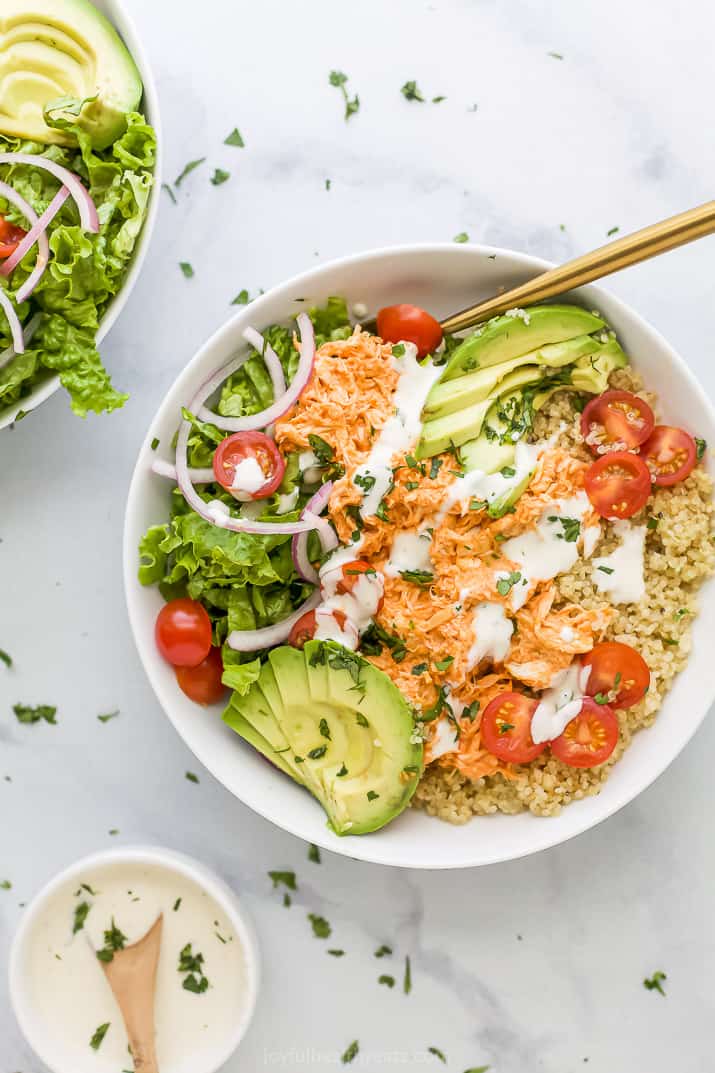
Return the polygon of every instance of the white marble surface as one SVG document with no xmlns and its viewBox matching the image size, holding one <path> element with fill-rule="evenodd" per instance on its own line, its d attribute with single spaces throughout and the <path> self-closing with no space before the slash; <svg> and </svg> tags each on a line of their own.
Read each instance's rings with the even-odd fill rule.
<svg viewBox="0 0 715 1073">
<path fill-rule="evenodd" d="M 203 857 L 241 890 L 260 932 L 266 976 L 255 1022 L 228 1071 L 341 1067 L 337 1055 L 357 1036 L 363 1049 L 353 1069 L 444 1068 L 425 1048 L 441 1047 L 451 1072 L 488 1064 L 494 1073 L 670 1073 L 712 1070 L 715 846 L 712 835 L 714 723 L 712 719 L 657 784 L 621 814 L 570 844 L 528 860 L 461 874 L 404 873 L 328 856 L 319 867 L 306 860 L 306 847 L 251 813 L 203 772 L 198 787 L 184 779 L 197 766 L 158 708 L 142 673 L 126 621 L 120 572 L 122 509 L 137 444 L 163 392 L 201 341 L 231 314 L 229 301 L 243 286 L 254 292 L 324 259 L 387 243 L 449 239 L 457 233 L 559 259 L 600 243 L 610 228 L 632 229 L 712 197 L 715 148 L 707 116 L 712 93 L 714 8 L 704 0 L 685 6 L 672 0 L 434 0 L 205 1 L 200 6 L 163 0 L 128 0 L 154 60 L 163 107 L 167 178 L 174 178 L 189 158 L 208 155 L 208 163 L 183 185 L 177 207 L 165 200 L 141 283 L 103 351 L 118 384 L 133 395 L 123 413 L 80 422 L 60 395 L 0 439 L 0 646 L 13 653 L 16 670 L 0 669 L 0 777 L 0 859 L 0 876 L 13 882 L 0 896 L 0 960 L 27 899 L 56 869 L 82 854 L 116 842 L 160 842 Z M 711 318 L 715 301 L 714 238 L 613 279 L 608 286 L 644 313 L 683 353 L 712 395 L 715 390 Z M 9 1013 L 4 972 L 0 976 L 0 1073 L 42 1073 Z M 18 727 L 10 710 L 14 701 L 57 703 L 59 726 Z M 271 868 L 296 868 L 300 887 L 293 908 L 283 909 L 265 874 Z M 328 71 L 345 69 L 363 107 L 347 125 Z M 307 924 L 307 911 L 324 913 L 346 958 L 329 958 Z M 379 972 L 400 973 L 405 953 L 413 959 L 413 994 L 378 987 Z M 406 103 L 398 89 L 410 77 L 441 105 Z M 645 990 L 640 981 L 656 969 L 667 971 L 667 999 Z M 383 940 L 395 946 L 394 969 L 371 955 Z M 235 124 L 247 141 L 243 151 L 221 145 Z M 208 165 L 231 169 L 231 181 L 214 189 Z M 177 268 L 179 260 L 193 261 L 197 276 L 187 282 Z M 95 715 L 119 707 L 121 717 L 103 726 Z"/>
</svg>

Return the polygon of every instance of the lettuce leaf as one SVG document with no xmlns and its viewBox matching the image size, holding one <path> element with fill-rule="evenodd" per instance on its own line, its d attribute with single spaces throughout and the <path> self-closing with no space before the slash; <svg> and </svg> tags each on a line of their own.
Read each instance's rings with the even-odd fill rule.
<svg viewBox="0 0 715 1073">
<path fill-rule="evenodd" d="M 76 148 L 50 146 L 0 135 L 0 152 L 20 151 L 45 156 L 81 175 L 97 207 L 101 227 L 97 235 L 81 231 L 75 204 L 68 199 L 50 226 L 48 234 L 51 254 L 48 267 L 30 299 L 18 311 L 24 323 L 37 313 L 46 314 L 25 355 L 17 355 L 0 373 L 0 407 L 16 403 L 31 391 L 40 379 L 56 373 L 69 393 L 73 410 L 82 417 L 90 411 L 109 412 L 122 406 L 128 397 L 113 389 L 93 340 L 103 313 L 122 285 L 147 213 L 156 148 L 155 133 L 139 113 L 129 113 L 125 133 L 112 145 L 99 153 L 92 148 L 90 137 L 78 127 L 72 128 L 78 143 Z M 41 214 L 59 189 L 59 182 L 48 173 L 30 165 L 14 164 L 0 167 L 1 176 Z M 9 293 L 13 296 L 35 266 L 36 250 L 31 250 L 12 274 Z M 26 221 L 16 209 L 0 197 L 0 212 L 11 222 L 26 226 Z M 0 349 L 10 344 L 6 320 L 0 313 Z"/>
</svg>

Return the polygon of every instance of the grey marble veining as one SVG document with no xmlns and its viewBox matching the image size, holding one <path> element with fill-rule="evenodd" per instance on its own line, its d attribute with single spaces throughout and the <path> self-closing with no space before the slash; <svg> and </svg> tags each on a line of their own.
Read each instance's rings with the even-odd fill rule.
<svg viewBox="0 0 715 1073">
<path fill-rule="evenodd" d="M 707 1073 L 713 1068 L 715 843 L 712 837 L 714 722 L 708 723 L 663 777 L 632 806 L 577 840 L 531 859 L 463 873 L 406 873 L 323 854 L 320 867 L 307 860 L 306 847 L 253 814 L 201 771 L 158 708 L 141 670 L 126 621 L 120 570 L 122 511 L 137 445 L 163 393 L 199 344 L 231 314 L 230 300 L 245 286 L 252 294 L 320 261 L 371 246 L 418 240 L 448 240 L 458 233 L 560 260 L 600 243 L 614 225 L 624 232 L 712 197 L 715 145 L 707 118 L 713 91 L 714 8 L 704 0 L 686 6 L 669 0 L 478 0 L 304 1 L 206 0 L 199 6 L 165 0 L 128 0 L 154 63 L 163 107 L 167 180 L 192 157 L 209 158 L 182 186 L 176 207 L 166 197 L 141 282 L 103 351 L 118 385 L 132 394 L 125 411 L 108 418 L 75 419 L 59 395 L 14 430 L 0 434 L 0 645 L 13 653 L 16 671 L 0 670 L 0 876 L 13 882 L 0 896 L 0 1073 L 40 1073 L 8 1010 L 4 967 L 9 940 L 27 898 L 57 869 L 82 854 L 118 842 L 161 842 L 200 856 L 242 892 L 260 933 L 266 975 L 255 1022 L 228 1071 L 340 1067 L 339 1054 L 356 1037 L 362 1049 L 352 1069 L 444 1069 L 428 1047 L 444 1050 L 451 1073 L 488 1064 L 493 1073 Z M 681 351 L 712 395 L 715 391 L 712 332 L 715 238 L 615 277 L 607 286 L 647 316 Z M 15 701 L 57 703 L 59 726 L 18 727 L 9 710 Z M 327 84 L 331 67 L 346 71 L 362 111 L 345 124 L 339 92 Z M 272 868 L 296 868 L 300 890 L 287 910 L 265 875 Z M 313 938 L 306 913 L 321 912 L 334 927 L 330 945 Z M 407 103 L 398 89 L 410 77 L 441 104 Z M 642 988 L 641 980 L 658 968 L 667 972 L 667 999 Z M 236 124 L 247 141 L 243 151 L 221 144 Z M 232 171 L 230 181 L 215 189 L 208 180 L 215 165 Z M 404 996 L 401 986 L 405 955 L 412 961 L 413 992 Z M 394 957 L 376 960 L 372 953 L 383 941 L 394 947 Z M 115 707 L 122 715 L 104 726 L 95 715 Z M 196 277 L 186 281 L 177 266 L 191 260 Z M 394 990 L 377 984 L 381 972 L 397 977 Z M 326 945 L 345 948 L 345 958 L 327 957 Z M 198 771 L 199 786 L 185 780 L 185 770 Z"/>
</svg>

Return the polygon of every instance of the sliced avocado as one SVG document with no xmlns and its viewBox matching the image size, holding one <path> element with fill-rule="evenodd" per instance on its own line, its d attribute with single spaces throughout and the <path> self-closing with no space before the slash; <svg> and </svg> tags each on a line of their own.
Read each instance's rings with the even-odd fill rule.
<svg viewBox="0 0 715 1073">
<path fill-rule="evenodd" d="M 260 683 L 243 698 L 235 694 L 223 715 L 224 720 L 235 729 L 234 723 L 236 715 L 240 715 L 253 729 L 254 733 L 264 740 L 272 751 L 282 758 L 283 765 L 288 768 L 291 776 L 301 783 L 309 780 L 295 759 L 291 745 L 282 730 L 276 715 L 280 703 L 280 697 L 269 665 L 264 665 L 261 672 Z"/>
<path fill-rule="evenodd" d="M 494 402 L 493 398 L 488 398 L 458 411 L 424 422 L 422 433 L 416 452 L 417 459 L 427 458 L 440 453 L 452 446 L 458 447 L 479 435 L 483 424 Z M 530 365 L 520 367 L 509 374 L 498 387 L 499 395 L 510 395 L 523 386 L 538 383 L 545 377 L 544 367 Z"/>
<path fill-rule="evenodd" d="M 235 709 L 232 699 L 223 715 L 224 722 L 265 757 L 273 764 L 300 784 L 304 785 L 302 780 L 298 776 L 296 771 L 285 760 L 281 753 L 276 752 L 266 740 L 240 712 Z"/>
<path fill-rule="evenodd" d="M 477 438 L 460 447 L 460 460 L 467 471 L 479 470 L 487 474 L 496 472 L 505 466 L 511 465 L 515 457 L 515 444 L 511 442 L 500 443 L 498 439 L 488 440 L 483 430 Z M 489 416 L 490 423 L 494 420 Z"/>
<path fill-rule="evenodd" d="M 614 337 L 600 347 L 596 353 L 580 358 L 575 364 L 571 374 L 571 385 L 576 390 L 599 394 L 607 389 L 609 376 L 615 369 L 625 367 L 628 363 L 628 358 Z"/>
<path fill-rule="evenodd" d="M 554 304 L 529 307 L 521 311 L 521 315 L 506 315 L 495 318 L 479 328 L 469 336 L 454 350 L 442 376 L 441 382 L 449 381 L 468 372 L 489 367 L 550 344 L 562 343 L 575 337 L 590 334 L 603 328 L 606 323 L 599 317 L 575 305 Z"/>
<path fill-rule="evenodd" d="M 46 125 L 44 111 L 49 108 L 53 118 L 76 123 L 89 133 L 96 148 L 104 148 L 121 136 L 126 127 L 125 114 L 138 108 L 142 94 L 142 82 L 134 61 L 111 23 L 89 0 L 2 0 L 0 7 L 0 132 L 10 136 L 63 145 L 74 145 L 77 141 L 70 132 Z M 79 102 L 90 98 L 78 117 L 74 112 Z"/>
<path fill-rule="evenodd" d="M 505 491 L 500 495 L 491 500 L 487 509 L 487 512 L 490 518 L 495 519 L 500 518 L 511 510 L 528 486 L 534 473 L 534 469 L 531 469 L 517 484 Z"/>
<path fill-rule="evenodd" d="M 601 344 L 590 335 L 582 335 L 562 343 L 550 344 L 490 367 L 446 381 L 441 381 L 433 387 L 426 401 L 423 413 L 425 419 L 444 416 L 493 395 L 500 390 L 501 383 L 508 374 L 521 366 L 532 365 L 559 368 L 574 362 L 579 358 L 597 350 Z"/>
</svg>

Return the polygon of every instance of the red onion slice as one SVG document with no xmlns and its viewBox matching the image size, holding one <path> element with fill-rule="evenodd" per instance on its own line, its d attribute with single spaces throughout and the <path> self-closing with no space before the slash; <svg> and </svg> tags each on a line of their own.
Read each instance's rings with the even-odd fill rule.
<svg viewBox="0 0 715 1073">
<path fill-rule="evenodd" d="M 0 153 L 0 164 L 6 164 L 10 165 L 23 164 L 40 168 L 47 171 L 56 177 L 63 186 L 67 187 L 78 208 L 81 226 L 83 230 L 95 233 L 99 231 L 99 220 L 96 207 L 89 193 L 77 175 L 69 170 L 44 156 L 16 152 L 14 153 Z"/>
<path fill-rule="evenodd" d="M 151 470 L 158 475 L 176 481 L 177 479 L 177 473 L 176 466 L 169 462 L 161 459 L 153 459 L 151 466 Z M 194 484 L 206 484 L 214 482 L 216 478 L 214 473 L 213 468 L 198 468 L 190 467 L 188 471 L 190 479 Z"/>
<path fill-rule="evenodd" d="M 33 292 L 45 270 L 49 259 L 49 244 L 46 232 L 49 225 L 69 196 L 69 192 L 66 187 L 62 187 L 42 214 L 36 221 L 13 253 L 4 263 L 0 270 L 1 274 L 8 276 L 34 244 L 38 243 L 38 253 L 35 265 L 27 279 L 17 291 L 16 298 L 18 303 L 25 301 Z"/>
<path fill-rule="evenodd" d="M 225 417 L 212 411 L 201 405 L 196 414 L 201 420 L 212 423 L 222 430 L 232 432 L 259 429 L 264 428 L 281 417 L 293 406 L 308 383 L 312 374 L 315 355 L 315 341 L 312 323 L 307 314 L 301 313 L 296 317 L 300 333 L 300 353 L 298 367 L 289 388 L 267 408 L 260 412 L 249 416 L 239 417 Z M 213 383 L 212 390 L 205 393 L 204 400 L 208 398 L 213 392 L 230 374 L 225 373 L 226 365 L 219 380 L 219 372 L 208 383 Z"/>
<path fill-rule="evenodd" d="M 22 325 L 20 321 L 14 306 L 6 292 L 0 287 L 0 306 L 6 315 L 9 325 L 15 354 L 23 354 L 25 349 Z"/>
<path fill-rule="evenodd" d="M 26 346 L 29 343 L 38 327 L 43 315 L 38 313 L 28 322 L 24 329 L 24 342 Z M 15 357 L 17 352 L 13 346 L 10 346 L 0 353 L 0 370 L 6 365 Z"/>
<path fill-rule="evenodd" d="M 315 527 L 318 531 L 324 553 L 338 546 L 338 538 L 327 519 L 317 517 L 327 505 L 334 483 L 328 480 L 307 503 L 300 518 L 313 517 L 316 521 Z M 319 584 L 319 575 L 309 560 L 307 555 L 308 533 L 302 533 L 294 536 L 291 545 L 291 552 L 294 565 L 297 572 L 303 579 L 314 584 Z"/>
<path fill-rule="evenodd" d="M 303 614 L 315 608 L 321 603 L 322 599 L 320 592 L 316 589 L 300 607 L 285 619 L 273 625 L 259 629 L 242 631 L 233 631 L 228 635 L 227 642 L 229 646 L 236 651 L 247 652 L 252 652 L 275 646 L 287 640 L 293 627 Z"/>
</svg>

